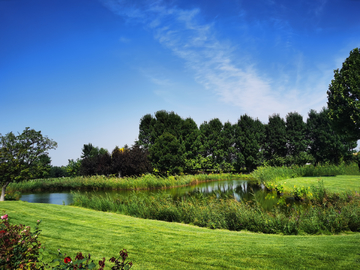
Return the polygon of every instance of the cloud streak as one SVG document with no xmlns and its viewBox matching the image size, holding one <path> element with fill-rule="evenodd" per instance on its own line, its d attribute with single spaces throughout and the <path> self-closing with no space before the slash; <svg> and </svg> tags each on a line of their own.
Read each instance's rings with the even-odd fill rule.
<svg viewBox="0 0 360 270">
<path fill-rule="evenodd" d="M 232 60 L 240 58 L 235 54 L 240 52 L 228 42 L 223 42 L 217 38 L 215 27 L 212 23 L 203 22 L 200 9 L 183 9 L 161 1 L 143 1 L 133 2 L 121 0 L 103 0 L 104 4 L 115 13 L 124 17 L 128 23 L 141 23 L 148 29 L 153 32 L 154 37 L 158 42 L 171 51 L 178 57 L 184 60 L 186 67 L 193 72 L 196 81 L 212 93 L 216 93 L 222 101 L 241 108 L 243 112 L 258 117 L 265 122 L 271 113 L 285 113 L 296 110 L 303 114 L 309 103 L 319 103 L 324 99 L 323 95 L 311 93 L 310 89 L 304 93 L 310 94 L 310 99 L 296 89 L 300 76 L 297 70 L 296 84 L 289 89 L 283 89 L 289 79 L 286 73 L 275 80 L 260 74 L 254 65 L 250 64 L 245 61 L 240 64 Z M 291 36 L 290 26 L 284 21 L 275 21 L 276 26 Z M 317 13 L 321 11 L 323 5 L 318 6 Z M 327 1 L 321 1 L 322 5 Z M 290 36 L 286 42 L 290 42 Z M 285 90 L 290 92 L 285 94 Z M 303 106 L 304 102 L 307 106 Z"/>
</svg>

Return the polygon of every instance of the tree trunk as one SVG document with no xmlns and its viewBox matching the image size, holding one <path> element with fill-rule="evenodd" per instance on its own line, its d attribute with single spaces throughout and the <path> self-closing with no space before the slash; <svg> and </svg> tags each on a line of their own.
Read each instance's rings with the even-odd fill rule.
<svg viewBox="0 0 360 270">
<path fill-rule="evenodd" d="M 0 198 L 0 201 L 4 201 L 5 199 L 5 192 L 7 187 L 10 182 L 11 181 L 7 182 L 2 186 L 2 190 Z"/>
</svg>

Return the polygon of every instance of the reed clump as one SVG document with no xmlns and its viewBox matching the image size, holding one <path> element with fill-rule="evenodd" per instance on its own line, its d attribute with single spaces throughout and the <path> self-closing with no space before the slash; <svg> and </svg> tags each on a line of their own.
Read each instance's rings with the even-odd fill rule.
<svg viewBox="0 0 360 270">
<path fill-rule="evenodd" d="M 192 175 L 170 176 L 159 176 L 151 174 L 147 174 L 137 177 L 122 177 L 124 178 L 101 176 L 101 175 L 86 177 L 81 176 L 77 177 L 68 177 L 45 179 L 36 179 L 15 183 L 11 183 L 8 187 L 8 191 L 18 191 L 22 192 L 37 191 L 50 191 L 73 190 L 128 190 L 151 189 L 158 189 L 189 185 L 199 182 L 213 181 L 218 180 L 243 179 L 250 179 L 250 175 L 236 174 L 223 173 L 219 174 L 204 174 Z"/>
<path fill-rule="evenodd" d="M 332 234 L 347 231 L 360 231 L 360 193 L 334 194 L 328 194 L 321 183 L 317 186 L 312 187 L 312 196 L 306 200 L 306 204 L 280 204 L 270 210 L 262 208 L 260 204 L 256 202 L 256 197 L 252 200 L 245 202 L 234 200 L 231 194 L 220 196 L 215 193 L 208 195 L 196 193 L 176 198 L 160 193 L 149 196 L 135 192 L 130 196 L 125 197 L 97 196 L 90 193 L 84 194 L 74 193 L 74 205 L 101 211 L 115 212 L 140 218 L 161 220 L 171 222 L 179 222 L 213 229 L 244 230 L 273 234 L 277 233 L 289 235 L 294 234 Z"/>
</svg>

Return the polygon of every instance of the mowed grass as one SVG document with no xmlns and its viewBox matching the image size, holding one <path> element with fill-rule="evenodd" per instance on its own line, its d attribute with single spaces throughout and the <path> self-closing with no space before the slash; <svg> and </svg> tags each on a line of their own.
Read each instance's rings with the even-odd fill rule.
<svg viewBox="0 0 360 270">
<path fill-rule="evenodd" d="M 283 180 L 276 182 L 283 185 L 286 191 L 291 191 L 296 187 L 309 187 L 313 185 L 317 185 L 319 180 L 323 180 L 324 186 L 329 192 L 338 193 L 342 193 L 352 191 L 360 192 L 360 175 L 336 175 L 338 176 L 333 176 L 311 177 L 303 177 L 291 178 Z"/>
<path fill-rule="evenodd" d="M 40 240 L 45 246 L 49 253 L 45 259 L 50 260 L 51 254 L 56 254 L 58 248 L 72 256 L 77 252 L 91 253 L 93 259 L 97 260 L 105 256 L 107 259 L 117 254 L 121 249 L 126 248 L 129 253 L 129 258 L 134 264 L 133 269 L 298 269 L 360 269 L 360 233 L 351 233 L 338 235 L 296 236 L 269 235 L 245 232 L 236 232 L 224 230 L 213 230 L 182 224 L 140 219 L 113 213 L 102 212 L 69 206 L 6 201 L 0 203 L 0 212 L 5 211 L 9 216 L 12 223 L 21 223 L 34 227 L 36 220 L 42 219 Z"/>
</svg>

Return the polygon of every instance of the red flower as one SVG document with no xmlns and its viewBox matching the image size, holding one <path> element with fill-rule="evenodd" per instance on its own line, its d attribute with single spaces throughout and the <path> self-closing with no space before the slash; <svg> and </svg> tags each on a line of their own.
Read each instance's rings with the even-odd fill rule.
<svg viewBox="0 0 360 270">
<path fill-rule="evenodd" d="M 71 262 L 72 261 L 70 257 L 66 257 L 64 260 L 64 264 L 65 262 L 66 264 Z"/>
<path fill-rule="evenodd" d="M 0 233 L 6 233 L 6 231 L 5 230 L 1 230 Z"/>
<path fill-rule="evenodd" d="M 103 268 L 104 266 L 105 268 L 105 259 L 104 257 L 102 261 L 99 261 L 99 266 Z"/>
</svg>

